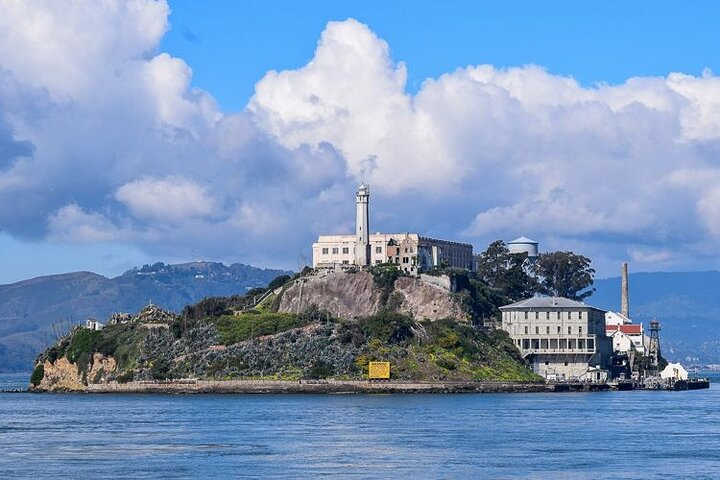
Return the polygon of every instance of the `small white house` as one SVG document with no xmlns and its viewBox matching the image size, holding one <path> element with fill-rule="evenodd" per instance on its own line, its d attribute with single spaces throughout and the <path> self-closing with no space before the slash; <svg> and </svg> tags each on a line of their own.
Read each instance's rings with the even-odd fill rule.
<svg viewBox="0 0 720 480">
<path fill-rule="evenodd" d="M 85 323 L 85 327 L 90 330 L 98 331 L 104 328 L 104 324 L 101 323 L 94 319 L 90 318 L 88 318 Z"/>
</svg>

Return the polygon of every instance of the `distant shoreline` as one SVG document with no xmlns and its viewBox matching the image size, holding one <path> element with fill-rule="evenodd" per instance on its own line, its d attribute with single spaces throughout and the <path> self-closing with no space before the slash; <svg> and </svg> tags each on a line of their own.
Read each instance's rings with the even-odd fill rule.
<svg viewBox="0 0 720 480">
<path fill-rule="evenodd" d="M 86 389 L 74 391 L 52 391 L 46 393 L 133 394 L 364 394 L 368 393 L 391 394 L 453 393 L 530 393 L 572 391 L 599 391 L 608 390 L 607 386 L 592 384 L 555 384 L 516 382 L 464 382 L 442 381 L 431 382 L 399 381 L 335 380 L 229 380 L 223 381 L 201 380 L 185 380 L 181 381 L 135 382 L 99 384 L 88 385 Z"/>
</svg>

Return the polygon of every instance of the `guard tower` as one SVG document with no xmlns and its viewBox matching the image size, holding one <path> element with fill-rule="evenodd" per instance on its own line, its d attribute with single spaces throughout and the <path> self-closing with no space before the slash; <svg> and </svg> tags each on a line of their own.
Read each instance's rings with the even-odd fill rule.
<svg viewBox="0 0 720 480">
<path fill-rule="evenodd" d="M 358 189 L 356 196 L 356 226 L 355 249 L 355 264 L 361 267 L 370 265 L 371 250 L 369 239 L 369 198 L 370 194 L 368 185 L 362 183 Z"/>
<path fill-rule="evenodd" d="M 659 339 L 660 323 L 657 319 L 653 319 L 649 324 L 650 336 L 650 341 L 649 346 L 648 353 L 651 359 L 653 369 L 657 370 L 660 354 L 660 346 Z"/>
</svg>

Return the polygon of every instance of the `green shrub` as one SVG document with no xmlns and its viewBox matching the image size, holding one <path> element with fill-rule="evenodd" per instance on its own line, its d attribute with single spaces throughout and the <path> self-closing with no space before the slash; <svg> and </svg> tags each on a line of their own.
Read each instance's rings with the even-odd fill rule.
<svg viewBox="0 0 720 480">
<path fill-rule="evenodd" d="M 365 318 L 362 322 L 362 327 L 365 334 L 368 338 L 374 338 L 386 343 L 403 343 L 413 335 L 411 327 L 414 323 L 413 317 L 385 310 L 382 310 L 377 313 L 369 317 Z"/>
<path fill-rule="evenodd" d="M 33 386 L 38 386 L 41 382 L 44 377 L 44 365 L 40 362 L 35 368 L 30 378 L 30 381 Z"/>
<path fill-rule="evenodd" d="M 89 358 L 89 356 L 94 350 L 97 343 L 101 336 L 101 332 L 82 328 L 78 330 L 72 337 L 66 353 L 68 360 L 72 363 L 76 363 L 80 360 Z"/>
<path fill-rule="evenodd" d="M 385 305 L 394 289 L 394 282 L 403 274 L 396 264 L 389 263 L 384 263 L 372 267 L 369 270 L 373 277 L 375 285 L 381 290 L 381 305 Z"/>
<path fill-rule="evenodd" d="M 228 315 L 220 317 L 216 323 L 219 335 L 223 344 L 227 345 L 244 341 L 261 336 L 274 334 L 305 325 L 307 323 L 306 319 L 300 319 L 297 315 L 290 313 L 266 312 L 245 312 L 239 315 Z"/>
<path fill-rule="evenodd" d="M 279 275 L 268 284 L 268 289 L 270 290 L 274 290 L 284 285 L 289 281 L 291 280 L 291 276 L 286 274 L 282 275 Z"/>
<path fill-rule="evenodd" d="M 133 370 L 129 370 L 119 375 L 116 379 L 118 383 L 122 383 L 122 384 L 130 382 L 134 380 L 134 372 Z"/>
<path fill-rule="evenodd" d="M 332 366 L 321 362 L 310 368 L 304 372 L 304 378 L 309 379 L 323 379 L 331 377 L 335 374 L 335 372 Z"/>
<path fill-rule="evenodd" d="M 150 374 L 153 379 L 158 380 L 163 380 L 172 378 L 171 372 L 171 368 L 169 363 L 165 357 L 158 357 L 152 364 L 150 370 Z"/>
</svg>

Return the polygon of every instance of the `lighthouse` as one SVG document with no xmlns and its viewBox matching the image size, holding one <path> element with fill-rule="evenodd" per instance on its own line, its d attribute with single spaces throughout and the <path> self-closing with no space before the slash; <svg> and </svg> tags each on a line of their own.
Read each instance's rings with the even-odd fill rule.
<svg viewBox="0 0 720 480">
<path fill-rule="evenodd" d="M 356 194 L 356 225 L 355 248 L 355 264 L 359 266 L 366 266 L 370 265 L 370 257 L 371 253 L 370 249 L 369 232 L 369 186 L 363 183 L 359 187 Z"/>
</svg>

